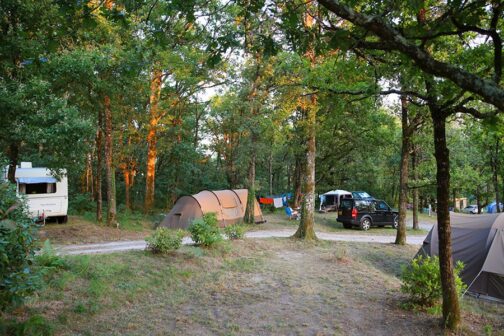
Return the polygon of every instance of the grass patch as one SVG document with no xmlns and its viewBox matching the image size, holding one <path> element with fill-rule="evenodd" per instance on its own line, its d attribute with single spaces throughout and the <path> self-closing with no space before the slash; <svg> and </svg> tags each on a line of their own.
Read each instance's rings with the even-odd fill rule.
<svg viewBox="0 0 504 336">
<path fill-rule="evenodd" d="M 67 268 L 58 270 L 47 287 L 33 299 L 24 311 L 12 312 L 6 319 L 22 322 L 27 320 L 27 316 L 41 316 L 53 330 L 62 335 L 154 335 L 159 334 L 182 335 L 226 335 L 291 334 L 293 330 L 301 335 L 362 334 L 372 330 L 377 333 L 402 334 L 420 334 L 427 329 L 433 334 L 442 334 L 437 317 L 420 312 L 403 311 L 400 306 L 405 297 L 400 291 L 399 269 L 416 254 L 417 247 L 325 241 L 306 243 L 295 240 L 277 239 L 226 241 L 218 244 L 216 248 L 184 246 L 170 255 L 155 255 L 142 251 L 106 255 L 70 256 L 64 258 Z M 502 329 L 501 319 L 504 309 L 503 305 L 485 304 L 478 300 L 470 301 L 464 300 L 464 315 L 475 334 L 482 334 L 486 328 L 495 334 Z M 372 310 L 380 314 L 368 314 Z"/>
<path fill-rule="evenodd" d="M 329 232 L 345 234 L 372 235 L 396 235 L 396 230 L 389 226 L 381 228 L 377 227 L 373 227 L 367 231 L 362 231 L 357 228 L 349 229 L 345 229 L 341 223 L 336 221 L 337 216 L 337 212 L 321 213 L 315 212 L 315 230 L 319 232 Z M 260 225 L 247 226 L 247 230 L 267 230 L 290 229 L 296 229 L 299 225 L 299 221 L 295 220 L 290 220 L 282 213 L 265 214 L 267 222 Z M 415 230 L 408 226 L 407 229 L 407 235 L 425 235 L 429 232 L 423 229 Z M 427 224 L 432 221 L 426 220 Z"/>
</svg>

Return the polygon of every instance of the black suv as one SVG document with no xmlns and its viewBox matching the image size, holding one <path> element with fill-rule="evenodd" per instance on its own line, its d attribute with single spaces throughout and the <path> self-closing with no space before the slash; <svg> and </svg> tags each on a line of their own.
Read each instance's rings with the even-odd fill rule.
<svg viewBox="0 0 504 336">
<path fill-rule="evenodd" d="M 338 216 L 337 221 L 343 223 L 344 228 L 352 228 L 353 226 L 357 226 L 364 230 L 368 230 L 372 226 L 384 227 L 386 225 L 390 225 L 394 228 L 398 228 L 398 212 L 391 209 L 389 205 L 383 200 L 369 199 L 343 199 L 338 210 Z"/>
</svg>

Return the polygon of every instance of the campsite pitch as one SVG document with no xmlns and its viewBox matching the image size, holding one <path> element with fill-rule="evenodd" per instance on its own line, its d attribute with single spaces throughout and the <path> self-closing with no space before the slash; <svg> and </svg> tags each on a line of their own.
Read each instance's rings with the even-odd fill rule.
<svg viewBox="0 0 504 336">
<path fill-rule="evenodd" d="M 29 315 L 41 314 L 51 323 L 59 335 L 442 335 L 438 317 L 421 312 L 412 312 L 401 308 L 405 298 L 401 292 L 399 276 L 402 265 L 407 264 L 419 247 L 382 244 L 335 242 L 304 243 L 287 239 L 246 240 L 225 242 L 213 249 L 185 246 L 170 255 L 160 256 L 141 251 L 89 256 L 65 256 L 69 267 L 51 276 L 48 287 L 23 310 L 17 311 L 15 317 L 21 319 Z M 501 336 L 504 329 L 504 306 L 467 298 L 463 300 L 465 325 L 461 335 L 481 335 L 488 329 Z"/>
</svg>

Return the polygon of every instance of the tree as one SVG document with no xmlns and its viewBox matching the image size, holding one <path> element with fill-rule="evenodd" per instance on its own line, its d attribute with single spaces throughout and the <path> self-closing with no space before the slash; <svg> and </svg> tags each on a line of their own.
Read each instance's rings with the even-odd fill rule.
<svg viewBox="0 0 504 336">
<path fill-rule="evenodd" d="M 453 2 L 440 5 L 442 15 L 425 16 L 425 8 L 419 8 L 424 15 L 418 15 L 416 21 L 409 19 L 395 24 L 393 20 L 389 21 L 392 15 L 387 19 L 378 13 L 366 14 L 356 11 L 337 0 L 318 0 L 321 4 L 338 16 L 353 23 L 358 29 L 353 31 L 342 30 L 332 23 L 329 28 L 346 37 L 354 47 L 391 52 L 396 51 L 415 62 L 416 66 L 427 74 L 447 78 L 461 89 L 477 94 L 483 101 L 496 107 L 490 114 L 495 114 L 504 107 L 504 90 L 500 85 L 502 69 L 502 41 L 497 29 L 503 8 L 501 3 L 494 4 L 490 10 L 485 10 L 486 2 L 467 3 Z M 434 85 L 432 79 L 428 83 L 428 103 L 434 125 L 435 147 L 437 166 L 438 227 L 440 238 L 440 261 L 443 290 L 443 317 L 448 328 L 455 329 L 459 327 L 460 317 L 458 301 L 453 283 L 453 268 L 451 264 L 451 246 L 444 246 L 450 244 L 450 229 L 448 209 L 449 186 L 448 153 L 446 142 L 445 126 L 447 106 L 452 107 L 458 103 L 455 110 L 460 112 L 483 116 L 477 109 L 466 107 L 467 103 L 475 99 L 473 96 L 462 99 L 464 91 L 443 106 L 437 103 L 436 93 L 432 94 Z M 451 63 L 450 60 L 439 61 L 426 49 L 436 43 L 445 48 L 454 47 L 448 43 L 444 43 L 443 37 L 463 34 L 468 32 L 476 32 L 490 37 L 493 42 L 493 48 L 485 48 L 485 57 L 493 59 L 494 75 L 492 79 L 477 75 Z M 360 39 L 356 33 L 359 29 L 365 29 L 373 34 L 380 41 L 374 41 L 365 37 Z M 392 8 L 398 14 L 408 12 L 402 8 Z M 477 26 L 479 21 L 489 25 L 487 29 Z M 432 25 L 432 29 L 424 29 L 427 22 Z M 378 5 L 376 13 L 383 10 Z M 422 42 L 419 46 L 416 41 Z"/>
</svg>

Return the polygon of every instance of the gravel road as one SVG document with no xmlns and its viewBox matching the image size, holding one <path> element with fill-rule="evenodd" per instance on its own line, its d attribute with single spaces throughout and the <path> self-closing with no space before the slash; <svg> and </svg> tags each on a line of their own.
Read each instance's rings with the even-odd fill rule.
<svg viewBox="0 0 504 336">
<path fill-rule="evenodd" d="M 143 240 L 133 240 L 129 241 L 122 241 L 102 243 L 77 245 L 57 246 L 55 248 L 57 254 L 64 255 L 102 254 L 133 250 L 144 250 L 146 247 L 146 242 Z M 317 232 L 318 239 L 333 241 L 343 241 L 369 243 L 393 243 L 396 236 L 364 235 L 355 235 L 321 232 Z M 247 232 L 244 237 L 255 239 L 291 237 L 296 230 L 264 230 L 260 231 Z M 426 236 L 407 236 L 407 243 L 414 245 L 421 245 Z M 187 245 L 195 243 L 188 237 L 183 238 L 183 244 Z"/>
</svg>

